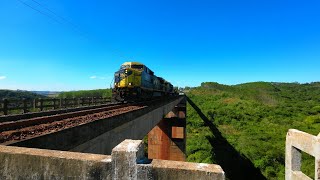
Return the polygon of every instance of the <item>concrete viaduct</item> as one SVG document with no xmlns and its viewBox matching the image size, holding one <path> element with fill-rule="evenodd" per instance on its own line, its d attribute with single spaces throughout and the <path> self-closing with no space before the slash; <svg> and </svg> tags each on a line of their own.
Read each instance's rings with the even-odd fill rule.
<svg viewBox="0 0 320 180">
<path fill-rule="evenodd" d="M 160 103 L 153 104 L 141 109 L 84 124 L 74 127 L 18 141 L 12 141 L 4 143 L 0 146 L 0 179 L 226 179 L 222 169 L 219 165 L 199 163 L 191 163 L 185 162 L 186 158 L 186 100 L 184 96 L 180 96 Z M 144 145 L 142 140 L 148 133 L 148 157 L 145 157 Z"/>
</svg>

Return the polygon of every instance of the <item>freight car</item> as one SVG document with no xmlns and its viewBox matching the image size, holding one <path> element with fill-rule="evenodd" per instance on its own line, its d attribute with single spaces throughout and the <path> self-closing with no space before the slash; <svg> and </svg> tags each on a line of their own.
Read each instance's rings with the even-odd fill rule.
<svg viewBox="0 0 320 180">
<path fill-rule="evenodd" d="M 112 92 L 112 96 L 114 101 L 137 101 L 151 99 L 155 97 L 166 96 L 173 95 L 175 92 L 172 84 L 164 79 L 155 75 L 153 71 L 151 71 L 148 67 L 141 63 L 137 62 L 126 62 L 121 65 L 119 71 L 115 72 L 114 79 L 114 87 Z"/>
</svg>

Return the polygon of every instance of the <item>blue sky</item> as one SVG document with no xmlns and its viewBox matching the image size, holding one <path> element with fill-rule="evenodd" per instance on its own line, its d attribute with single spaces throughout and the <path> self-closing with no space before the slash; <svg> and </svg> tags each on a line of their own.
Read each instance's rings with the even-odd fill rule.
<svg viewBox="0 0 320 180">
<path fill-rule="evenodd" d="M 263 1 L 259 0 L 232 0 L 217 0 L 171 1 L 137 0 L 133 1 L 123 0 L 94 0 L 90 1 L 78 0 L 1 0 L 0 5 L 0 89 L 53 90 L 70 90 L 108 88 L 112 82 L 113 74 L 124 61 L 136 61 L 144 63 L 158 75 L 170 81 L 176 86 L 198 86 L 202 82 L 210 81 L 226 84 L 235 84 L 256 81 L 291 82 L 308 82 L 319 81 L 320 73 L 320 0 L 300 1 L 291 0 L 286 1 L 276 0 Z"/>
</svg>

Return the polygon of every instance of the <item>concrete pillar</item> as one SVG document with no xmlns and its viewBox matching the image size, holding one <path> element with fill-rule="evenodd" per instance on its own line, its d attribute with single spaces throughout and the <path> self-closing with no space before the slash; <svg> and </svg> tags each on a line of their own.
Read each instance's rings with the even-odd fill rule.
<svg viewBox="0 0 320 180">
<path fill-rule="evenodd" d="M 225 178 L 224 172 L 220 166 L 214 164 L 196 163 L 182 162 L 162 160 L 154 160 L 150 163 L 145 161 L 143 148 L 143 144 L 141 140 L 125 140 L 117 146 L 112 150 L 112 158 L 112 180 L 121 180 L 125 179 L 136 180 L 151 180 L 166 179 L 183 180 L 188 179 L 195 180 L 199 179 L 208 180 L 224 180 Z"/>
<path fill-rule="evenodd" d="M 185 161 L 186 159 L 186 102 L 183 100 L 170 112 L 160 121 L 158 125 L 151 130 L 148 134 L 148 158 L 151 159 L 176 160 L 174 161 Z"/>
<path fill-rule="evenodd" d="M 115 180 L 121 180 L 125 179 L 132 180 L 137 179 L 138 175 L 137 174 L 138 172 L 136 164 L 139 159 L 143 159 L 144 155 L 144 151 L 143 144 L 141 140 L 124 140 L 124 141 L 115 147 L 112 151 L 112 167 L 113 175 L 112 179 Z"/>
<path fill-rule="evenodd" d="M 311 178 L 305 175 L 301 170 L 301 153 L 302 151 L 314 157 L 315 159 L 315 179 L 319 180 L 319 167 L 320 161 L 319 163 L 320 155 L 320 136 L 314 136 L 310 134 L 300 131 L 294 129 L 290 129 L 287 134 L 286 139 L 286 147 L 285 170 L 285 179 L 288 180 L 300 179 L 303 180 L 311 180 Z"/>
</svg>

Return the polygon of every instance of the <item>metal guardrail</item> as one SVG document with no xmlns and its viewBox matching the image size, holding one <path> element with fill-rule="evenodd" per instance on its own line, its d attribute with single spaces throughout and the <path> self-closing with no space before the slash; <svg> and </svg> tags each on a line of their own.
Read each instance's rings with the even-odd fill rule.
<svg viewBox="0 0 320 180">
<path fill-rule="evenodd" d="M 65 108 L 74 107 L 86 106 L 102 104 L 108 102 L 112 101 L 111 100 L 110 98 L 94 97 L 84 97 L 80 98 L 53 98 L 41 99 L 43 98 L 27 100 L 29 99 L 12 100 L 6 99 L 0 100 L 0 115 L 17 114 L 20 109 L 21 114 L 22 113 L 34 112 L 43 111 L 49 109 L 61 109 Z M 16 111 L 13 114 L 12 111 Z"/>
<path fill-rule="evenodd" d="M 320 133 L 318 136 L 314 136 L 310 134 L 294 129 L 289 129 L 289 130 L 286 137 L 286 146 L 285 175 L 285 179 L 288 180 L 311 180 L 311 178 L 304 174 L 301 170 L 301 151 L 302 151 L 314 157 L 315 157 L 315 179 L 318 180 L 320 179 Z"/>
</svg>

